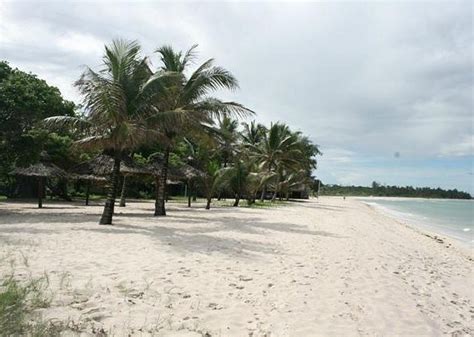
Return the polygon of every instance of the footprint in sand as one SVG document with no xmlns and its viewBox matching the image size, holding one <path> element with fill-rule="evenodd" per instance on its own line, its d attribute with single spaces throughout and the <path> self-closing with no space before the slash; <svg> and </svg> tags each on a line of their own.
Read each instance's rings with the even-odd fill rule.
<svg viewBox="0 0 474 337">
<path fill-rule="evenodd" d="M 81 311 L 81 317 L 82 317 L 86 320 L 93 320 L 99 322 L 104 319 L 108 317 L 111 317 L 111 314 L 104 309 L 106 308 L 96 306 L 92 306 L 87 308 L 86 308 Z"/>
</svg>

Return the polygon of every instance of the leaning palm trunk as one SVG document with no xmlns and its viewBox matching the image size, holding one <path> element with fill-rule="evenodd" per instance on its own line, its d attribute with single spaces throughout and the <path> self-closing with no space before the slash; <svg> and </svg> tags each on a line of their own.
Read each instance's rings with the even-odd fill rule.
<svg viewBox="0 0 474 337">
<path fill-rule="evenodd" d="M 260 199 L 261 202 L 264 202 L 265 197 L 266 193 L 266 185 L 264 185 L 262 191 Z"/>
<path fill-rule="evenodd" d="M 275 189 L 274 192 L 272 196 L 271 202 L 275 202 L 276 199 L 278 194 L 278 183 L 276 187 L 275 185 Z"/>
<path fill-rule="evenodd" d="M 277 180 L 275 185 L 275 189 L 274 192 L 272 196 L 271 202 L 275 202 L 277 196 L 280 188 L 279 185 L 280 187 L 280 175 L 277 175 Z"/>
<path fill-rule="evenodd" d="M 109 190 L 107 198 L 101 218 L 99 224 L 104 225 L 108 225 L 112 224 L 112 220 L 117 192 L 118 183 L 120 171 L 120 167 L 121 159 L 120 154 L 115 154 L 113 168 L 112 172 L 109 178 L 110 182 Z"/>
<path fill-rule="evenodd" d="M 155 204 L 155 211 L 154 216 L 166 216 L 165 202 L 166 192 L 166 186 L 168 169 L 169 163 L 170 147 L 167 147 L 165 153 L 163 167 L 161 174 L 159 179 L 160 179 L 157 191 L 158 192 L 156 197 Z"/>
<path fill-rule="evenodd" d="M 208 196 L 207 199 L 207 201 L 205 209 L 208 210 L 210 209 L 211 201 L 212 201 L 212 197 Z"/>
</svg>

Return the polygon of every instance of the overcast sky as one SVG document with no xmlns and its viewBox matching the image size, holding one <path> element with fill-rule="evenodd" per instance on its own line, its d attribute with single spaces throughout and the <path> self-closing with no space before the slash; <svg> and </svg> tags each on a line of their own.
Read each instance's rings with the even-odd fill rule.
<svg viewBox="0 0 474 337">
<path fill-rule="evenodd" d="M 473 6 L 471 1 L 424 2 L 315 2 L 311 3 L 255 2 L 206 2 L 156 3 L 142 1 L 137 3 L 89 2 L 0 2 L 0 59 L 6 59 L 11 65 L 36 74 L 59 88 L 66 98 L 79 103 L 80 97 L 72 84 L 79 76 L 85 64 L 95 67 L 99 64 L 104 44 L 117 37 L 139 40 L 156 65 L 158 60 L 151 52 L 165 43 L 184 50 L 197 42 L 200 62 L 211 57 L 235 74 L 242 86 L 238 92 L 221 96 L 239 101 L 257 112 L 257 120 L 262 122 L 283 121 L 307 134 L 323 151 L 316 174 L 326 183 L 356 184 L 369 185 L 373 180 L 389 184 L 457 188 L 474 193 L 473 175 L 474 142 L 473 123 Z"/>
</svg>

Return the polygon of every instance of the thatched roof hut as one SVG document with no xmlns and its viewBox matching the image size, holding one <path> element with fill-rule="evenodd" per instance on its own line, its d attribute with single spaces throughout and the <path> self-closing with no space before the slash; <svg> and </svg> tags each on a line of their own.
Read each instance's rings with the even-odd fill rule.
<svg viewBox="0 0 474 337">
<path fill-rule="evenodd" d="M 163 163 L 159 160 L 152 160 L 147 164 L 146 168 L 148 169 L 149 174 L 153 175 L 154 176 L 160 176 L 163 169 Z"/>
<path fill-rule="evenodd" d="M 112 173 L 114 161 L 113 157 L 106 155 L 102 154 L 95 157 L 88 161 L 82 163 L 78 165 L 71 170 L 73 174 L 74 174 L 80 178 L 94 180 L 96 180 L 100 177 L 108 176 Z M 148 168 L 133 161 L 133 159 L 129 157 L 124 157 L 121 162 L 120 168 L 120 172 L 122 175 L 147 174 L 151 174 Z"/>
<path fill-rule="evenodd" d="M 47 178 L 65 178 L 68 176 L 66 172 L 60 168 L 50 162 L 50 158 L 46 153 L 42 153 L 41 158 L 42 162 L 39 162 L 31 165 L 25 168 L 17 168 L 11 173 L 14 175 L 33 177 L 37 178 L 38 182 L 38 208 L 42 208 L 42 201 L 44 194 L 44 180 Z"/>
<path fill-rule="evenodd" d="M 33 164 L 28 167 L 24 168 L 16 168 L 11 174 L 17 175 L 42 178 L 67 178 L 67 173 L 55 165 L 51 163 L 46 163 L 38 162 L 40 163 Z"/>
<path fill-rule="evenodd" d="M 76 166 L 71 170 L 73 179 L 82 180 L 87 181 L 86 194 L 86 205 L 89 205 L 89 194 L 91 181 L 98 182 L 105 182 L 107 181 L 106 177 L 111 175 L 113 169 L 114 161 L 113 157 L 103 154 L 101 154 Z M 129 157 L 123 157 L 120 166 L 120 173 L 124 176 L 150 174 L 150 171 L 146 166 L 138 164 Z"/>
<path fill-rule="evenodd" d="M 190 180 L 198 178 L 203 177 L 205 176 L 204 172 L 191 166 L 187 164 L 185 164 L 178 168 L 179 172 L 179 174 L 187 180 Z"/>
</svg>

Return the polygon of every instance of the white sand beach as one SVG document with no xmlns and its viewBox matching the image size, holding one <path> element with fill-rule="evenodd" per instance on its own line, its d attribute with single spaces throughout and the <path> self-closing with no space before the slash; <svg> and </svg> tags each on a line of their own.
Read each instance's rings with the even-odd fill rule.
<svg viewBox="0 0 474 337">
<path fill-rule="evenodd" d="M 386 216 L 357 200 L 330 197 L 299 202 L 275 208 L 243 208 L 219 207 L 207 211 L 197 204 L 190 209 L 170 202 L 168 216 L 164 218 L 152 217 L 153 202 L 129 202 L 127 208 L 116 208 L 115 226 L 99 226 L 97 222 L 102 210 L 100 205 L 86 207 L 79 203 L 45 203 L 45 209 L 36 209 L 34 203 L 0 203 L 0 239 L 1 273 L 6 276 L 11 270 L 10 260 L 15 260 L 16 277 L 48 275 L 52 300 L 50 308 L 41 309 L 44 319 L 69 322 L 71 336 L 78 330 L 85 336 L 103 333 L 113 336 L 268 336 L 463 336 L 473 334 L 474 294 L 473 251 L 442 236 L 435 238 Z"/>
</svg>

